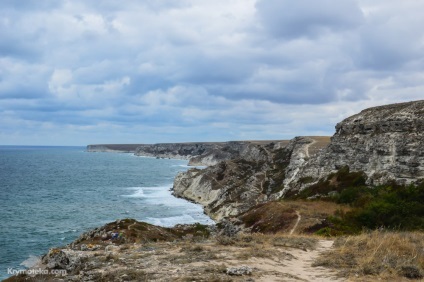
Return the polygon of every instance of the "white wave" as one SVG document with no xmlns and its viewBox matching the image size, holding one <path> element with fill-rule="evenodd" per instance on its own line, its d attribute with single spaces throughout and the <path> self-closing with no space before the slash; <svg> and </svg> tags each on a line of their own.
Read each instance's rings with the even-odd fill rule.
<svg viewBox="0 0 424 282">
<path fill-rule="evenodd" d="M 171 217 L 147 217 L 147 222 L 162 226 L 173 226 L 179 223 L 187 223 L 187 224 L 199 222 L 203 224 L 213 224 L 214 222 L 207 216 L 203 213 L 203 209 L 201 205 L 195 204 L 180 198 L 177 198 L 172 195 L 170 191 L 172 184 L 164 186 L 150 187 L 130 187 L 124 189 L 127 190 L 131 190 L 132 194 L 122 195 L 124 197 L 133 198 L 148 206 L 155 206 L 160 208 L 158 209 L 184 211 L 184 215 L 180 215 Z"/>
<path fill-rule="evenodd" d="M 21 265 L 27 268 L 30 268 L 41 262 L 41 261 L 40 257 L 32 255 L 29 256 L 29 257 L 20 264 Z"/>
<path fill-rule="evenodd" d="M 194 217 L 188 214 L 183 214 L 185 215 L 171 217 L 159 218 L 149 217 L 144 220 L 147 222 L 156 225 L 166 227 L 171 227 L 176 225 L 177 224 L 191 224 L 199 222 L 199 223 L 206 224 L 211 224 L 215 223 L 211 220 L 204 219 L 202 220 L 197 219 Z"/>
<path fill-rule="evenodd" d="M 190 169 L 190 168 L 194 168 L 203 169 L 208 167 L 206 166 L 199 166 L 183 165 L 172 165 L 175 167 L 180 167 Z"/>
<path fill-rule="evenodd" d="M 166 186 L 152 187 L 130 187 L 125 189 L 130 190 L 135 191 L 131 194 L 127 195 L 122 195 L 123 197 L 136 198 L 157 198 L 168 197 L 168 195 L 170 195 L 169 189 L 173 186 L 172 185 L 172 184 Z"/>
</svg>

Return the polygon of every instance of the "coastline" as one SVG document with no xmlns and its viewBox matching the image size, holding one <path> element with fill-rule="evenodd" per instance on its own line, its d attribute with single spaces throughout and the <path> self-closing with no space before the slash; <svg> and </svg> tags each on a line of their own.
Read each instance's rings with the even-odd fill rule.
<svg viewBox="0 0 424 282">
<path fill-rule="evenodd" d="M 17 259 L 10 257 L 12 263 L 6 264 L 2 271 L 7 276 L 7 266 L 16 269 L 21 269 L 20 263 L 27 260 L 29 256 L 34 255 L 45 254 L 51 246 L 58 246 L 68 243 L 80 234 L 84 230 L 89 230 L 118 218 L 131 217 L 143 220 L 145 215 L 151 218 L 151 223 L 162 224 L 156 218 L 164 218 L 163 222 L 166 226 L 175 225 L 171 223 L 180 218 L 180 222 L 195 222 L 199 218 L 210 218 L 204 215 L 203 208 L 197 204 L 195 209 L 191 208 L 192 203 L 175 197 L 171 194 L 172 180 L 179 171 L 186 170 L 187 160 L 155 160 L 155 158 L 148 158 L 149 162 L 136 158 L 132 158 L 126 153 L 122 153 L 118 155 L 91 155 L 77 147 L 72 150 L 58 150 L 53 147 L 54 155 L 50 154 L 48 158 L 43 157 L 47 149 L 43 148 L 41 151 L 36 148 L 31 148 L 35 155 L 30 157 L 30 161 L 25 162 L 34 167 L 32 163 L 36 162 L 38 157 L 42 157 L 41 161 L 44 163 L 57 154 L 58 159 L 64 160 L 69 165 L 77 165 L 76 170 L 68 170 L 65 165 L 60 171 L 68 175 L 67 170 L 70 176 L 66 176 L 56 175 L 62 179 L 67 179 L 71 176 L 81 175 L 76 182 L 68 183 L 72 186 L 78 185 L 78 189 L 68 189 L 64 195 L 58 190 L 57 195 L 53 201 L 58 199 L 69 200 L 69 193 L 78 198 L 74 200 L 81 204 L 87 202 L 86 206 L 91 206 L 93 199 L 100 200 L 107 196 L 107 202 L 102 202 L 100 211 L 92 213 L 88 210 L 84 213 L 85 207 L 78 208 L 78 205 L 71 205 L 66 203 L 61 209 L 65 218 L 71 217 L 75 219 L 79 218 L 87 223 L 74 225 L 72 222 L 67 228 L 66 220 L 61 221 L 61 225 L 50 221 L 44 220 L 40 228 L 34 227 L 32 235 L 21 234 L 32 237 L 30 241 L 36 240 L 37 236 L 40 236 L 44 243 L 39 245 L 39 250 L 32 247 L 31 243 L 27 244 L 31 247 L 27 249 L 22 249 L 23 255 L 17 255 Z M 154 170 L 154 166 L 162 166 L 162 163 L 175 172 L 168 180 L 160 180 L 162 177 L 151 177 L 147 180 L 140 179 L 140 168 L 143 173 Z M 151 202 L 154 201 L 164 202 L 163 197 L 165 193 L 170 200 L 165 200 L 168 204 L 152 209 L 146 211 L 144 205 L 136 204 L 145 201 Z M 142 198 L 132 197 L 127 198 L 137 191 L 128 190 L 128 187 L 137 187 L 141 189 L 152 187 L 157 189 L 157 191 L 147 189 Z M 5 242 L 12 248 L 17 248 L 13 240 L 13 236 L 7 235 Z M 49 231 L 47 242 L 45 230 L 44 224 L 47 224 L 55 230 Z M 59 182 L 45 178 L 50 184 L 56 186 Z M 54 208 L 57 205 L 50 205 L 43 205 L 42 210 L 48 210 L 48 207 Z M 22 148 L 26 152 L 19 155 L 23 158 L 27 159 L 27 148 Z M 109 177 L 118 172 L 122 176 L 114 177 L 108 182 Z M 185 213 L 190 214 L 194 211 L 193 218 L 184 215 Z M 43 196 L 44 190 L 35 191 L 34 189 L 33 193 L 41 193 Z M 21 182 L 24 186 L 31 187 L 30 183 Z M 9 226 L 6 230 L 13 232 L 14 228 Z M 85 188 L 85 186 L 77 183 L 89 183 L 89 185 Z M 148 164 L 145 170 L 140 164 Z M 46 171 L 41 165 L 37 165 L 42 171 Z M 97 175 L 91 178 L 92 172 L 97 172 Z M 175 212 L 171 212 L 173 208 L 179 209 Z M 124 182 L 119 181 L 120 178 L 125 178 Z M 92 179 L 98 179 L 99 181 L 92 182 Z M 160 186 L 166 186 L 166 189 L 161 189 Z M 86 166 L 90 166 L 90 170 L 86 170 Z M 82 161 L 85 165 L 83 166 L 79 165 Z M 51 191 L 57 190 L 52 186 Z M 188 208 L 189 213 L 183 212 Z M 49 174 L 53 179 L 55 175 Z M 50 196 L 50 190 L 46 190 Z M 131 204 L 127 208 L 124 205 Z M 136 213 L 143 217 L 137 217 Z M 44 202 L 49 199 L 45 197 Z M 98 195 L 105 195 L 99 198 Z M 70 156 L 70 161 L 66 161 Z M 128 179 L 129 175 L 134 175 Z M 32 179 L 28 177 L 28 182 Z M 41 181 L 38 185 L 43 185 Z M 118 198 L 118 202 L 113 200 Z M 87 212 L 87 217 L 83 214 Z M 7 278 L 2 275 L 2 279 Z M 44 186 L 43 189 L 50 187 Z M 125 204 L 116 204 L 121 202 Z M 16 208 L 21 205 L 15 205 Z M 126 214 L 129 209 L 130 213 Z M 8 251 L 5 247 L 4 251 Z"/>
</svg>

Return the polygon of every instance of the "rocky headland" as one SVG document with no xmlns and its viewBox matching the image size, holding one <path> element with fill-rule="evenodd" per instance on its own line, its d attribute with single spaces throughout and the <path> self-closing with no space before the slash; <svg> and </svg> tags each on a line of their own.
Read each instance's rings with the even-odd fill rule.
<svg viewBox="0 0 424 282">
<path fill-rule="evenodd" d="M 336 124 L 336 132 L 332 137 L 314 136 L 297 137 L 288 141 L 243 141 L 216 143 L 188 143 L 116 146 L 104 145 L 89 145 L 87 151 L 130 151 L 141 156 L 188 159 L 191 165 L 208 165 L 203 169 L 193 168 L 178 174 L 174 181 L 173 194 L 202 205 L 206 214 L 217 222 L 215 226 L 191 225 L 179 225 L 172 228 L 164 228 L 128 219 L 116 221 L 83 234 L 70 245 L 50 250 L 37 267 L 48 269 L 63 269 L 69 271 L 65 277 L 50 276 L 42 277 L 15 276 L 8 281 L 29 281 L 40 278 L 50 281 L 308 281 L 402 281 L 424 278 L 423 232 L 387 232 L 384 228 L 422 231 L 424 227 L 423 201 L 424 197 L 424 100 L 369 108 Z M 315 235 L 333 236 L 359 234 L 329 241 Z M 379 230 L 360 234 L 364 228 Z"/>
</svg>

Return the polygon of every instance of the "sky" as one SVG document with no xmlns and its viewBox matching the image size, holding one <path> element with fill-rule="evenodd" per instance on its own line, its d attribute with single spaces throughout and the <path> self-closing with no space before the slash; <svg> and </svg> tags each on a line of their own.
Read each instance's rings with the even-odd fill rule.
<svg viewBox="0 0 424 282">
<path fill-rule="evenodd" d="M 188 0 L 99 1 L 88 0 L 1 0 L 0 5 L 0 145 L 81 145 L 105 143 L 141 143 L 281 139 L 304 135 L 332 135 L 336 124 L 345 118 L 371 106 L 424 99 L 424 1 L 420 0 Z"/>
</svg>

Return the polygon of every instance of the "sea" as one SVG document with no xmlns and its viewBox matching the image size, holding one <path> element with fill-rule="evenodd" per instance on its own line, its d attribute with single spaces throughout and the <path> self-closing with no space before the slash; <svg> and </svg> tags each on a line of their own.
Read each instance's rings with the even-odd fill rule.
<svg viewBox="0 0 424 282">
<path fill-rule="evenodd" d="M 96 153 L 86 152 L 86 147 L 58 147 L 0 146 L 0 280 L 8 277 L 8 269 L 20 270 L 30 266 L 43 254 L 53 247 L 63 246 L 75 240 L 82 232 L 122 218 L 131 218 L 162 226 L 169 227 L 177 224 L 192 223 L 213 224 L 212 220 L 204 214 L 201 206 L 172 196 L 171 191 L 173 180 L 177 173 L 188 169 L 187 161 L 180 160 L 139 157 L 129 153 Z"/>
</svg>

